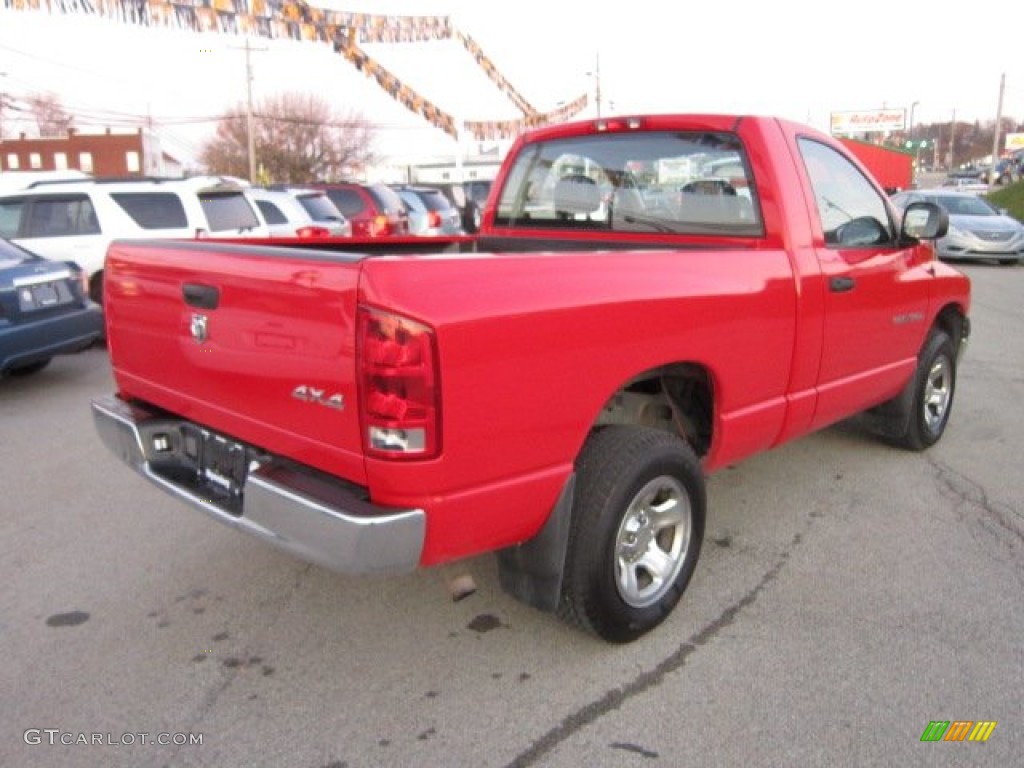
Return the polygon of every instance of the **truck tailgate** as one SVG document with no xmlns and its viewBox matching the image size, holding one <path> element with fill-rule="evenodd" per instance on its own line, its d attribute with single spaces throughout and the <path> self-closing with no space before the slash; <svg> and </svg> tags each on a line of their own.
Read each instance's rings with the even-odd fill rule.
<svg viewBox="0 0 1024 768">
<path fill-rule="evenodd" d="M 137 398 L 259 448 L 273 447 L 274 452 L 361 484 L 365 483 L 356 393 L 355 350 L 357 289 L 362 255 L 218 243 L 213 249 L 198 241 L 116 241 L 109 249 L 105 271 L 105 309 L 114 377 L 122 398 Z"/>
</svg>

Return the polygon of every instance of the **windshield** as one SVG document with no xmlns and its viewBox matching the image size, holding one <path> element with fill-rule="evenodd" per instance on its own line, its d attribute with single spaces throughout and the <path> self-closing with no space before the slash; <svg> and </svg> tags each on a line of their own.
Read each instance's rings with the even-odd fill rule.
<svg viewBox="0 0 1024 768">
<path fill-rule="evenodd" d="M 982 216 L 997 216 L 1001 214 L 987 202 L 979 197 L 943 195 L 931 198 L 931 200 L 941 206 L 951 215 Z"/>
<path fill-rule="evenodd" d="M 703 132 L 647 132 L 632 134 L 615 133 L 553 140 L 525 147 L 516 160 L 499 198 L 496 226 L 535 228 L 601 229 L 624 232 L 659 232 L 685 234 L 761 235 L 763 230 L 745 151 L 734 134 Z"/>
</svg>

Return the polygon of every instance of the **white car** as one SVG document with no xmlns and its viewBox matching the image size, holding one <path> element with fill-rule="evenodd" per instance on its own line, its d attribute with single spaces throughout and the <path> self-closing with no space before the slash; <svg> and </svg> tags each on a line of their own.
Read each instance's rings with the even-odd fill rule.
<svg viewBox="0 0 1024 768">
<path fill-rule="evenodd" d="M 272 237 L 352 237 L 352 226 L 324 191 L 311 189 L 247 187 L 245 193 L 257 208 Z"/>
<path fill-rule="evenodd" d="M 185 179 L 146 179 L 36 182 L 25 189 L 0 196 L 0 236 L 51 260 L 77 262 L 88 275 L 90 298 L 102 304 L 102 271 L 107 248 L 113 239 L 138 238 L 264 237 L 269 233 L 240 186 L 217 177 L 204 176 Z"/>
<path fill-rule="evenodd" d="M 936 254 L 942 260 L 993 260 L 1005 265 L 1018 264 L 1024 257 L 1024 225 L 983 198 L 973 194 L 941 189 L 918 190 L 899 193 L 892 198 L 894 205 L 902 211 L 912 202 L 932 202 L 943 208 L 949 216 L 949 226 L 947 234 L 935 242 Z"/>
<path fill-rule="evenodd" d="M 949 177 L 942 182 L 941 187 L 944 191 L 946 190 L 971 193 L 976 194 L 984 194 L 989 192 L 989 185 L 979 178 L 969 177 Z"/>
</svg>

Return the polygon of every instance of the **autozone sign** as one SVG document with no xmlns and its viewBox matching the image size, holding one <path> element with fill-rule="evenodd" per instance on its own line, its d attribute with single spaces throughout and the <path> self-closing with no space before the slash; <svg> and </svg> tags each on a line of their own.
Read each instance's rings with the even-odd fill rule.
<svg viewBox="0 0 1024 768">
<path fill-rule="evenodd" d="M 830 113 L 832 135 L 878 132 L 903 131 L 906 127 L 906 111 L 902 109 L 883 109 L 883 110 L 836 112 Z"/>
</svg>

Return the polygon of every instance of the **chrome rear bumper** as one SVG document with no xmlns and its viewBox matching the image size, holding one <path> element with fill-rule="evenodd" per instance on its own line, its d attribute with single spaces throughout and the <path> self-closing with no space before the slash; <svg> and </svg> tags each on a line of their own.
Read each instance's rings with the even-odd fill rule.
<svg viewBox="0 0 1024 768">
<path fill-rule="evenodd" d="M 419 563 L 427 522 L 424 510 L 384 508 L 369 503 L 364 490 L 347 482 L 237 444 L 232 446 L 245 451 L 241 457 L 244 477 L 236 489 L 205 480 L 189 447 L 188 435 L 214 436 L 208 430 L 184 420 L 165 416 L 125 402 L 112 395 L 92 400 L 92 410 L 98 432 L 104 443 L 118 457 L 157 486 L 229 526 L 241 529 L 304 559 L 342 573 L 388 573 L 412 571 Z"/>
</svg>

